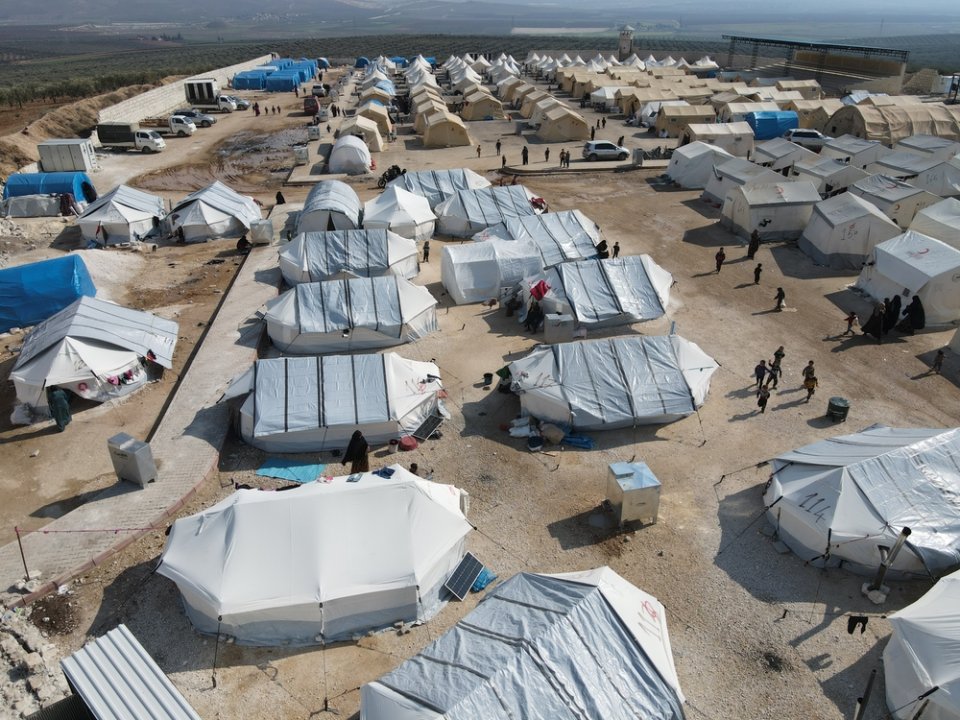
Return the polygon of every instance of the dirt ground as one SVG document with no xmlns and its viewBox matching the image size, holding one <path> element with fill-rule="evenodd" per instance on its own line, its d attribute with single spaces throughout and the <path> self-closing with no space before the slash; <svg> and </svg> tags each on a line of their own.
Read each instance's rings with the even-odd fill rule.
<svg viewBox="0 0 960 720">
<path fill-rule="evenodd" d="M 699 192 L 677 191 L 657 180 L 657 171 L 557 173 L 556 159 L 562 146 L 578 154 L 577 143 L 551 146 L 551 163 L 543 160 L 544 145 L 530 142 L 533 175 L 521 180 L 556 210 L 578 208 L 600 224 L 608 242 L 619 241 L 625 254 L 648 253 L 674 275 L 668 321 L 606 330 L 589 336 L 666 332 L 672 320 L 681 335 L 697 343 L 721 364 L 700 413 L 668 425 L 592 433 L 598 449 L 532 454 L 500 428 L 520 411 L 517 398 L 483 389 L 482 375 L 527 352 L 538 342 L 498 308 L 453 305 L 440 284 L 440 237 L 417 279 L 439 299 L 440 333 L 398 350 L 410 359 L 438 359 L 453 418 L 442 426 L 443 436 L 402 457 L 471 493 L 469 549 L 504 580 L 519 571 L 558 572 L 607 565 L 664 602 L 688 717 L 693 719 L 764 718 L 836 720 L 850 716 L 872 670 L 881 669 L 866 719 L 885 718 L 880 656 L 890 629 L 883 617 L 923 595 L 930 583 L 894 583 L 888 603 L 878 609 L 860 596 L 861 578 L 840 570 L 820 571 L 776 550 L 764 531 L 762 488 L 770 473 L 767 460 L 791 448 L 872 425 L 956 427 L 959 359 L 949 352 L 943 376 L 927 372 L 935 349 L 946 345 L 952 329 L 892 338 L 882 344 L 839 335 L 847 309 L 865 310 L 866 303 L 846 288 L 854 279 L 814 266 L 792 243 L 765 245 L 758 253 L 764 275 L 757 287 L 742 244 L 717 225 L 718 211 L 698 199 Z M 432 621 L 405 635 L 387 632 L 322 648 L 248 648 L 221 641 L 214 670 L 215 641 L 192 630 L 173 584 L 152 572 L 163 547 L 163 533 L 154 533 L 78 580 L 33 616 L 64 655 L 123 621 L 205 719 L 272 716 L 277 718 L 358 717 L 360 686 L 399 665 L 463 617 L 483 594 L 449 605 Z M 238 112 L 159 156 L 109 158 L 103 177 L 134 178 L 172 198 L 206 181 L 206 162 L 221 140 L 236 144 L 238 133 L 290 130 L 302 125 L 292 94 L 283 101 L 286 114 L 259 119 Z M 84 411 L 65 436 L 16 438 L 4 430 L 0 461 L 17 463 L 0 490 L 5 501 L 19 493 L 24 511 L 67 500 L 44 496 L 31 462 L 58 460 L 92 445 L 95 460 L 72 487 L 77 493 L 107 481 L 105 442 L 116 413 L 110 408 Z M 590 523 L 603 497 L 608 462 L 642 458 L 664 483 L 658 523 L 625 535 Z M 491 177 L 500 164 L 492 147 L 498 137 L 514 163 L 524 142 L 507 122 L 470 123 L 476 147 L 424 151 L 403 127 L 395 145 L 376 159 L 381 169 L 395 163 L 410 169 L 470 167 Z M 127 301 L 173 305 L 203 267 L 204 254 L 229 246 L 163 247 L 147 257 L 150 293 L 131 282 Z M 189 515 L 229 494 L 235 481 L 257 484 L 254 474 L 264 455 L 231 437 L 222 453 L 219 468 L 182 512 Z M 784 378 L 763 416 L 758 413 L 750 388 L 753 365 L 785 345 Z M 117 409 L 132 421 L 141 402 L 144 425 L 167 380 Z M 803 403 L 799 372 L 810 358 L 817 364 L 820 389 L 811 404 Z M 660 143 L 611 120 L 597 137 L 614 140 L 625 133 L 628 147 Z M 828 397 L 841 394 L 851 402 L 849 422 L 838 426 L 824 417 Z M 191 284 L 208 286 L 194 300 L 194 310 L 213 307 L 215 282 L 209 276 Z M 870 619 L 865 634 L 847 635 L 845 617 L 865 613 Z M 364 200 L 376 195 L 374 175 L 349 180 Z M 270 170 L 258 198 L 269 206 L 276 186 Z M 713 255 L 722 245 L 729 259 L 719 274 L 713 272 Z M 301 201 L 309 188 L 283 188 L 288 202 Z M 777 286 L 786 290 L 787 310 L 773 311 Z M 377 450 L 371 464 L 388 465 L 398 458 Z M 168 275 L 170 258 L 179 259 L 182 275 Z M 192 330 L 197 316 L 181 323 L 181 333 Z M 181 340 L 176 368 L 190 348 Z M 183 188 L 173 188 L 170 178 L 184 178 Z"/>
</svg>

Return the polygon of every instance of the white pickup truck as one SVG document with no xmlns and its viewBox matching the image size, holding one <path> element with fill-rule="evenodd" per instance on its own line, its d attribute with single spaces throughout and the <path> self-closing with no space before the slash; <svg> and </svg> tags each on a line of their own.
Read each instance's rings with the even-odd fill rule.
<svg viewBox="0 0 960 720">
<path fill-rule="evenodd" d="M 166 117 L 161 117 L 145 118 L 140 121 L 141 128 L 149 128 L 163 135 L 175 135 L 179 137 L 184 137 L 192 135 L 196 132 L 197 128 L 195 123 L 190 118 L 176 114 Z"/>
<path fill-rule="evenodd" d="M 166 146 L 164 139 L 155 130 L 141 129 L 139 123 L 105 122 L 97 125 L 97 134 L 100 145 L 105 148 L 118 149 L 135 149 L 144 153 L 163 151 Z"/>
<path fill-rule="evenodd" d="M 218 82 L 212 78 L 201 78 L 199 79 L 189 79 L 184 82 L 185 96 L 188 103 L 197 110 L 229 113 L 238 109 L 237 103 L 229 96 L 221 94 Z"/>
</svg>

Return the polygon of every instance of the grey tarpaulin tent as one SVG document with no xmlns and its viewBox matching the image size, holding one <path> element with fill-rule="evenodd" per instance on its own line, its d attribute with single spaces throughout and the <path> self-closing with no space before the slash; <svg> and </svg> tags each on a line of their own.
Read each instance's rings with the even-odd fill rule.
<svg viewBox="0 0 960 720">
<path fill-rule="evenodd" d="M 361 720 L 487 720 L 491 718 L 523 718 L 631 720 L 683 720 L 683 698 L 676 675 L 663 605 L 606 567 L 583 572 L 554 575 L 520 573 L 490 592 L 470 614 L 421 652 L 391 672 L 361 688 Z"/>
<path fill-rule="evenodd" d="M 362 223 L 362 203 L 354 190 L 348 184 L 335 180 L 318 182 L 310 191 L 297 221 L 297 232 L 347 230 L 359 228 Z"/>
<path fill-rule="evenodd" d="M 408 191 L 426 197 L 432 210 L 441 202 L 461 190 L 472 190 L 490 187 L 490 182 L 472 170 L 461 168 L 413 172 L 408 172 L 391 181 L 390 185 L 398 186 Z"/>
<path fill-rule="evenodd" d="M 410 279 L 418 274 L 419 266 L 416 241 L 402 237 L 384 229 L 301 233 L 279 251 L 279 264 L 284 279 L 289 285 L 348 277 L 372 277 L 391 274 Z"/>
<path fill-rule="evenodd" d="M 473 240 L 489 240 L 494 239 L 512 241 L 526 240 L 534 244 L 542 256 L 543 266 L 549 268 L 559 263 L 596 257 L 596 245 L 602 240 L 599 226 L 578 210 L 569 210 L 560 212 L 509 218 L 498 224 L 485 229 L 473 236 Z"/>
<path fill-rule="evenodd" d="M 468 191 L 459 191 L 438 205 L 435 209 L 437 217 L 437 232 L 456 237 L 470 237 L 486 228 L 504 221 L 508 218 L 535 215 L 536 211 L 531 201 L 535 196 L 521 184 Z"/>
</svg>

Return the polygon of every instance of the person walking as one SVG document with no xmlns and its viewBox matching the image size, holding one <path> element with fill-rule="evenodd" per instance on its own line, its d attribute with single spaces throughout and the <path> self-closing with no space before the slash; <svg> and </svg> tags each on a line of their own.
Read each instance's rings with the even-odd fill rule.
<svg viewBox="0 0 960 720">
<path fill-rule="evenodd" d="M 544 154 L 545 162 L 548 163 L 549 161 L 550 153 L 550 149 L 546 148 L 544 152 Z"/>
<path fill-rule="evenodd" d="M 805 379 L 803 383 L 803 388 L 808 392 L 805 401 L 808 403 L 813 396 L 818 386 L 818 381 L 815 375 L 811 375 Z"/>
<path fill-rule="evenodd" d="M 944 349 L 938 349 L 934 358 L 932 365 L 932 371 L 936 374 L 941 374 L 942 369 L 945 357 Z"/>
<path fill-rule="evenodd" d="M 725 251 L 722 246 L 715 255 L 715 259 L 716 273 L 719 273 L 724 262 L 726 257 Z"/>
<path fill-rule="evenodd" d="M 69 398 L 65 390 L 57 385 L 47 390 L 48 405 L 59 432 L 63 432 L 72 419 L 69 403 Z"/>
<path fill-rule="evenodd" d="M 478 144 L 477 149 L 476 147 L 477 156 L 478 160 L 481 156 L 481 145 Z"/>
<path fill-rule="evenodd" d="M 785 305 L 785 293 L 782 287 L 778 287 L 775 297 L 777 311 L 782 311 Z"/>
<path fill-rule="evenodd" d="M 501 158 L 501 168 L 505 168 L 507 164 L 507 159 L 505 153 Z"/>
<path fill-rule="evenodd" d="M 285 204 L 285 199 L 281 191 L 277 191 L 275 198 L 275 204 L 277 205 L 281 205 Z"/>
<path fill-rule="evenodd" d="M 620 251 L 620 246 L 618 241 L 614 243 L 612 250 L 612 258 L 614 259 L 618 258 Z"/>
<path fill-rule="evenodd" d="M 527 146 L 524 146 L 521 151 L 522 165 L 528 165 L 529 151 Z"/>
<path fill-rule="evenodd" d="M 760 360 L 754 369 L 754 374 L 756 386 L 758 391 L 763 387 L 764 381 L 768 371 L 767 365 L 765 360 Z"/>
<path fill-rule="evenodd" d="M 501 155 L 501 149 L 502 145 L 500 139 L 497 139 L 496 144 L 495 142 L 496 155 L 499 156 Z"/>
<path fill-rule="evenodd" d="M 770 391 L 765 387 L 760 387 L 757 394 L 757 404 L 760 409 L 761 414 L 764 414 L 767 405 L 770 397 Z"/>
<path fill-rule="evenodd" d="M 423 262 L 428 264 L 429 260 L 430 250 L 430 245 L 429 240 L 425 240 L 423 248 Z"/>
<path fill-rule="evenodd" d="M 814 360 L 808 361 L 808 365 L 803 368 L 802 373 L 802 377 L 804 381 L 815 376 Z"/>
<path fill-rule="evenodd" d="M 760 236 L 758 230 L 754 229 L 750 237 L 748 245 L 747 257 L 749 260 L 753 260 L 757 251 L 759 250 L 760 244 Z"/>
<path fill-rule="evenodd" d="M 620 136 L 617 141 L 617 145 L 622 146 L 624 142 L 625 136 Z"/>
<path fill-rule="evenodd" d="M 857 315 L 854 311 L 850 311 L 844 319 L 847 324 L 846 330 L 842 335 L 854 335 L 853 325 L 857 323 L 858 319 Z"/>
<path fill-rule="evenodd" d="M 254 102 L 253 109 L 256 117 L 259 117 L 260 113 L 260 109 L 259 104 L 258 102 Z"/>
<path fill-rule="evenodd" d="M 753 272 L 754 278 L 754 284 L 759 285 L 761 275 L 762 271 L 762 263 L 758 263 L 755 268 Z"/>
<path fill-rule="evenodd" d="M 596 128 L 592 127 L 591 128 L 590 138 L 592 142 L 595 138 L 595 132 Z"/>
<path fill-rule="evenodd" d="M 776 389 L 778 385 L 779 379 L 782 375 L 782 361 L 785 356 L 784 348 L 781 344 L 774 353 L 774 357 L 769 364 L 768 371 L 768 376 L 766 386 Z"/>
<path fill-rule="evenodd" d="M 604 130 L 606 126 L 606 119 L 607 118 L 603 117 L 601 119 L 601 126 Z"/>
<path fill-rule="evenodd" d="M 341 465 L 351 464 L 350 474 L 369 471 L 369 446 L 365 438 L 360 430 L 355 430 L 343 455 Z"/>
</svg>

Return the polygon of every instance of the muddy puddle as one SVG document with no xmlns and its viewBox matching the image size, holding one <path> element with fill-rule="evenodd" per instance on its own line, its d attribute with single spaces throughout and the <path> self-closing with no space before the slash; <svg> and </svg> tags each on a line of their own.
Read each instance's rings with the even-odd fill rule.
<svg viewBox="0 0 960 720">
<path fill-rule="evenodd" d="M 266 133 L 243 131 L 229 137 L 214 147 L 204 161 L 181 165 L 138 176 L 133 183 L 139 188 L 156 191 L 182 191 L 191 192 L 205 186 L 218 179 L 240 193 L 257 193 L 280 188 L 294 165 L 293 146 L 307 142 L 307 132 L 305 126 Z"/>
</svg>

